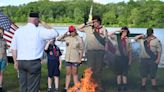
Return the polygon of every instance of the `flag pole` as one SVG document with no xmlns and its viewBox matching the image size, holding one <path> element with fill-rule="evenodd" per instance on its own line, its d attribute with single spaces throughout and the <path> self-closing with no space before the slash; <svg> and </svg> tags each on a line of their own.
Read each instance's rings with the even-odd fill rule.
<svg viewBox="0 0 164 92">
<path fill-rule="evenodd" d="M 91 4 L 90 11 L 88 21 L 92 21 L 92 14 L 93 6 Z"/>
</svg>

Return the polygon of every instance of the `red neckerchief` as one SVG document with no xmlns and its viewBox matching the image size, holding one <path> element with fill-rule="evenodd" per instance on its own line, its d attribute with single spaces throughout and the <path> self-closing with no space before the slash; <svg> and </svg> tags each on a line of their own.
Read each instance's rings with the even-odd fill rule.
<svg viewBox="0 0 164 92">
<path fill-rule="evenodd" d="M 55 45 L 54 47 L 53 45 L 54 55 L 57 56 L 57 53 Z"/>
<path fill-rule="evenodd" d="M 102 26 L 95 28 L 95 31 L 99 33 L 100 33 L 100 28 L 101 30 Z"/>
<path fill-rule="evenodd" d="M 123 48 L 127 49 L 126 48 L 126 39 L 128 38 L 124 37 L 120 39 L 122 40 L 121 41 Z"/>
</svg>

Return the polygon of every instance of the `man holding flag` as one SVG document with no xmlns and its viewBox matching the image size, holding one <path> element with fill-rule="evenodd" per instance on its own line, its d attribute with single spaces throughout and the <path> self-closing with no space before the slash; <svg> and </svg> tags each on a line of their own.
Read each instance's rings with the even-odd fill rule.
<svg viewBox="0 0 164 92">
<path fill-rule="evenodd" d="M 8 47 L 9 49 L 11 42 L 11 41 L 15 31 L 18 27 L 9 20 L 9 18 L 4 15 L 0 12 L 0 45 L 1 43 L 0 48 L 0 92 L 4 89 L 2 89 L 3 85 L 2 86 L 3 78 L 3 71 L 5 70 L 7 62 L 9 61 L 7 61 L 7 57 L 6 53 L 7 55 L 6 51 Z"/>
</svg>

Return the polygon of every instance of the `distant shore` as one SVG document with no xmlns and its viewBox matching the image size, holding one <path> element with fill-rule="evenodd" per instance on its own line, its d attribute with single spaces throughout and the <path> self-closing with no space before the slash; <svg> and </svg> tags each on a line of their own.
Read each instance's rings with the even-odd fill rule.
<svg viewBox="0 0 164 92">
<path fill-rule="evenodd" d="M 75 23 L 46 23 L 52 26 L 56 26 L 56 27 L 67 27 L 71 25 L 74 25 L 74 26 L 79 26 L 80 24 L 75 24 Z M 117 26 L 117 25 L 110 25 L 110 26 L 109 25 L 102 25 L 106 27 L 110 27 L 110 28 L 120 28 L 120 26 Z M 22 26 L 25 25 L 26 23 L 18 23 L 17 21 L 15 24 L 19 26 Z M 141 28 L 141 27 L 130 27 L 130 26 L 128 26 L 129 28 Z M 156 28 L 156 29 L 164 29 L 164 28 Z M 82 23 L 81 23 L 82 24 Z M 126 26 L 126 25 L 125 25 Z M 144 28 L 144 27 L 143 27 Z"/>
<path fill-rule="evenodd" d="M 81 24 L 75 24 L 75 23 L 46 23 L 52 26 L 67 27 L 71 25 L 74 25 L 77 26 Z M 17 21 L 15 24 L 19 26 L 25 25 L 26 23 L 18 23 Z M 105 27 L 116 27 L 116 28 L 120 26 L 112 25 L 111 26 L 107 25 Z M 81 23 L 82 24 L 82 23 Z"/>
<path fill-rule="evenodd" d="M 74 25 L 77 26 L 81 24 L 68 23 L 46 23 L 52 26 L 53 26 L 66 27 L 70 25 Z M 27 23 L 15 23 L 16 25 L 21 26 L 25 25 Z"/>
</svg>

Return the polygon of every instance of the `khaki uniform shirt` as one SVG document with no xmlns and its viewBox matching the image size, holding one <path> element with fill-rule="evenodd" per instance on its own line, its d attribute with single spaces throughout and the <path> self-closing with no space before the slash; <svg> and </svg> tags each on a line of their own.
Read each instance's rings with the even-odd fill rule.
<svg viewBox="0 0 164 92">
<path fill-rule="evenodd" d="M 7 44 L 5 40 L 0 38 L 0 59 L 4 58 L 5 56 L 6 58 L 6 54 Z"/>
<path fill-rule="evenodd" d="M 116 56 L 121 56 L 118 45 L 117 35 L 112 35 L 111 38 L 111 40 L 113 44 L 116 48 Z M 125 54 L 126 55 L 128 56 L 132 49 L 132 46 L 129 38 L 126 38 L 126 46 L 125 51 L 126 49 Z"/>
<path fill-rule="evenodd" d="M 79 51 L 82 50 L 83 50 L 84 45 L 81 37 L 77 35 L 77 36 L 74 37 L 70 36 L 65 37 L 62 39 L 59 38 L 58 40 L 62 40 L 66 42 L 66 50 L 65 61 L 68 62 L 79 62 L 79 59 L 81 62 L 80 57 Z"/>
<path fill-rule="evenodd" d="M 159 40 L 159 39 L 156 38 L 150 41 L 150 50 L 156 54 L 159 52 L 161 53 L 162 52 L 162 48 L 161 43 Z M 141 39 L 136 41 L 140 42 L 141 47 L 140 58 L 150 58 L 150 57 L 146 52 L 144 45 L 144 43 L 145 39 Z"/>
<path fill-rule="evenodd" d="M 93 33 L 94 31 L 94 30 L 91 26 L 87 26 L 81 29 L 83 33 L 84 31 L 86 33 L 86 37 L 85 42 L 87 51 L 88 50 L 104 50 L 104 46 L 97 40 Z M 105 37 L 107 33 L 105 28 L 104 27 L 99 30 L 101 30 L 100 33 L 101 37 Z"/>
</svg>

